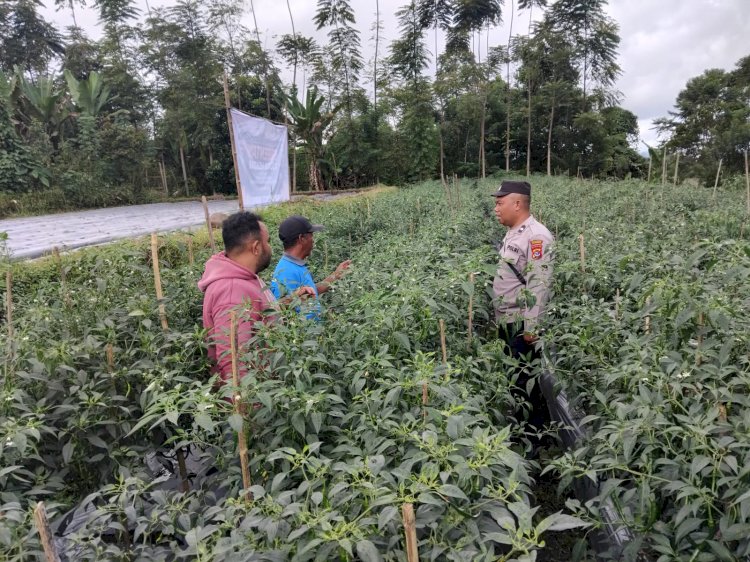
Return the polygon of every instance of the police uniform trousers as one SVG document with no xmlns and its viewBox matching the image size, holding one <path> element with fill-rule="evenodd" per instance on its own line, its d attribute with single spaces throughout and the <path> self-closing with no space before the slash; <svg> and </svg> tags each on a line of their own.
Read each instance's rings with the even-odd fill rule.
<svg viewBox="0 0 750 562">
<path fill-rule="evenodd" d="M 515 322 L 517 323 L 499 324 L 499 337 L 508 345 L 512 357 L 520 362 L 517 372 L 517 377 L 513 394 L 529 403 L 531 407 L 528 423 L 531 427 L 530 429 L 541 431 L 551 420 L 547 403 L 542 392 L 540 382 L 538 377 L 534 380 L 532 390 L 527 394 L 527 384 L 534 376 L 534 368 L 539 369 L 540 354 L 533 345 L 528 344 L 523 337 L 523 322 Z"/>
</svg>

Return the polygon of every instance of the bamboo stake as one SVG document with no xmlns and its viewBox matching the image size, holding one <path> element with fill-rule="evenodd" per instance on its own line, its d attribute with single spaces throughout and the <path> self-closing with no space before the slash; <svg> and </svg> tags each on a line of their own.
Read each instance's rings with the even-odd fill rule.
<svg viewBox="0 0 750 562">
<path fill-rule="evenodd" d="M 748 162 L 748 152 L 747 148 L 744 152 L 745 173 L 746 177 L 746 206 L 747 214 L 750 214 L 750 168 Z"/>
<path fill-rule="evenodd" d="M 652 170 L 652 160 L 653 160 L 650 156 L 649 160 L 648 173 L 647 179 L 647 183 L 650 183 Z"/>
<path fill-rule="evenodd" d="M 157 299 L 159 303 L 158 307 L 161 324 L 163 330 L 168 331 L 168 324 L 165 307 L 163 300 L 163 296 L 159 264 L 158 243 L 158 238 L 156 233 L 151 233 L 151 249 L 155 288 Z"/>
<path fill-rule="evenodd" d="M 645 317 L 644 330 L 646 334 L 650 334 L 650 316 L 648 313 Z M 648 308 L 650 305 L 651 298 L 647 296 L 645 303 L 645 308 Z"/>
<path fill-rule="evenodd" d="M 230 313 L 230 339 L 231 359 L 232 379 L 235 390 L 235 394 L 233 398 L 235 413 L 242 416 L 241 403 L 241 395 L 239 391 L 238 350 L 237 352 L 237 314 L 233 309 Z M 243 487 L 246 491 L 245 499 L 252 500 L 249 490 L 251 484 L 248 459 L 247 443 L 244 426 L 244 418 L 243 416 L 242 426 L 238 433 L 239 452 L 243 483 Z"/>
<path fill-rule="evenodd" d="M 581 272 L 585 273 L 586 269 L 585 268 L 585 246 L 584 235 L 583 233 L 579 235 L 579 244 L 580 260 L 580 264 Z"/>
<path fill-rule="evenodd" d="M 471 345 L 473 334 L 473 290 L 472 291 L 469 296 L 468 313 L 468 329 L 467 334 L 468 346 L 472 346 Z M 469 274 L 469 281 L 470 285 L 473 289 L 474 285 L 475 279 L 475 275 L 473 272 Z"/>
<path fill-rule="evenodd" d="M 696 357 L 695 359 L 696 367 L 700 367 L 702 362 L 702 358 L 700 353 L 700 349 L 702 344 L 703 338 L 703 334 L 702 330 L 704 325 L 704 316 L 702 312 L 698 315 L 698 332 L 697 336 Z"/>
<path fill-rule="evenodd" d="M 724 403 L 720 403 L 718 407 L 719 411 L 719 421 L 726 423 L 727 421 L 727 409 L 725 404 Z"/>
<path fill-rule="evenodd" d="M 409 562 L 419 562 L 416 529 L 416 524 L 413 504 L 409 503 L 404 503 L 402 506 L 402 517 L 404 526 L 407 560 Z"/>
<path fill-rule="evenodd" d="M 667 153 L 666 146 L 663 151 L 662 172 L 661 184 L 664 186 L 666 185 L 667 161 Z"/>
<path fill-rule="evenodd" d="M 59 562 L 60 559 L 57 553 L 55 545 L 53 541 L 53 536 L 48 521 L 45 507 L 43 502 L 38 502 L 34 510 L 34 518 L 37 529 L 39 533 L 40 539 L 47 562 Z"/>
<path fill-rule="evenodd" d="M 227 115 L 227 120 L 230 138 L 231 149 L 233 161 L 236 185 L 240 210 L 244 210 L 243 198 L 237 162 L 237 155 L 231 113 L 231 106 L 229 93 L 227 73 L 224 70 L 223 84 L 225 103 L 225 107 Z"/>
<path fill-rule="evenodd" d="M 187 241 L 188 261 L 190 266 L 194 266 L 194 258 L 193 241 L 192 236 L 188 236 Z"/>
<path fill-rule="evenodd" d="M 420 217 L 421 213 L 421 201 L 419 197 L 418 197 L 416 202 L 417 216 L 418 217 Z"/>
<path fill-rule="evenodd" d="M 426 409 L 428 402 L 428 385 L 427 381 L 423 381 L 422 386 L 422 394 L 423 416 L 423 423 L 426 422 L 426 416 L 427 414 Z"/>
<path fill-rule="evenodd" d="M 56 245 L 53 249 L 53 253 L 59 270 L 61 284 L 61 288 L 63 293 L 63 301 L 65 306 L 69 308 L 71 306 L 71 302 L 69 294 L 67 289 L 66 278 L 66 273 L 62 263 L 62 259 L 59 250 L 59 249 Z"/>
<path fill-rule="evenodd" d="M 445 332 L 445 324 L 443 319 L 439 320 L 440 335 L 440 339 L 442 352 L 442 356 L 443 364 L 446 365 L 448 361 L 447 356 L 447 352 Z"/>
<path fill-rule="evenodd" d="M 676 186 L 677 185 L 678 173 L 679 166 L 680 154 L 678 151 L 677 154 L 675 164 L 675 168 L 673 181 L 673 185 Z"/>
<path fill-rule="evenodd" d="M 6 320 L 9 344 L 12 344 L 12 340 L 14 335 L 13 326 L 13 311 L 12 288 L 12 271 L 9 269 L 6 273 Z"/>
<path fill-rule="evenodd" d="M 202 196 L 201 199 L 204 211 L 205 220 L 208 232 L 209 242 L 212 253 L 216 253 L 216 247 L 214 239 L 212 225 L 211 227 L 207 201 L 205 196 Z"/>
<path fill-rule="evenodd" d="M 616 289 L 615 302 L 615 318 L 619 320 L 620 298 L 620 289 L 618 288 Z"/>
<path fill-rule="evenodd" d="M 715 182 L 712 195 L 715 200 L 716 197 L 717 189 L 721 171 L 723 160 L 724 159 L 720 159 L 715 179 Z"/>
<path fill-rule="evenodd" d="M 114 351 L 112 343 L 107 343 L 106 348 L 106 355 L 108 371 L 111 374 L 114 370 Z"/>
</svg>

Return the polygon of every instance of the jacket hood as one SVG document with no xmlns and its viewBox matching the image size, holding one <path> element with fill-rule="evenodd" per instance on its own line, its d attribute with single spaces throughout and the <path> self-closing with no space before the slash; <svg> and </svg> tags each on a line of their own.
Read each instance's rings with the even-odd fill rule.
<svg viewBox="0 0 750 562">
<path fill-rule="evenodd" d="M 250 280 L 257 279 L 257 275 L 229 258 L 222 252 L 212 255 L 206 263 L 205 270 L 198 284 L 198 288 L 204 293 L 213 282 L 233 279 Z"/>
</svg>

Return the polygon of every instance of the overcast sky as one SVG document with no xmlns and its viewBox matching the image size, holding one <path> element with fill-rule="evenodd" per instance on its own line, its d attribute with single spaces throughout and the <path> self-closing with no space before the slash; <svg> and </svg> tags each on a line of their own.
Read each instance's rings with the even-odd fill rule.
<svg viewBox="0 0 750 562">
<path fill-rule="evenodd" d="M 652 120 L 666 115 L 673 107 L 676 96 L 690 78 L 698 75 L 708 68 L 732 69 L 740 58 L 750 54 L 750 0 L 610 0 L 607 11 L 619 25 L 621 41 L 618 61 L 623 71 L 615 87 L 623 94 L 622 105 L 638 116 L 641 138 L 650 145 L 657 142 L 656 132 L 652 130 Z M 291 32 L 291 24 L 285 0 L 253 0 L 262 41 L 269 49 L 275 45 L 275 37 Z M 364 58 L 369 61 L 374 51 L 371 28 L 375 20 L 375 0 L 351 0 L 361 34 Z M 289 0 L 297 32 L 318 38 L 320 43 L 325 42 L 325 30 L 317 32 L 312 21 L 317 3 L 313 0 Z M 380 57 L 387 53 L 382 48 L 398 35 L 397 20 L 394 14 L 407 0 L 379 0 L 380 12 L 384 27 L 381 37 Z M 94 39 L 101 34 L 95 11 L 77 8 L 77 21 Z M 510 19 L 510 0 L 506 0 L 503 25 L 490 31 L 490 46 L 507 44 Z M 53 0 L 46 0 L 45 16 L 61 29 L 72 24 L 69 10 L 55 11 Z M 513 34 L 527 32 L 529 13 L 515 13 Z M 253 29 L 250 0 L 246 0 L 247 12 L 244 22 L 248 28 Z M 150 6 L 173 5 L 176 0 L 150 0 Z M 144 15 L 146 11 L 146 0 L 135 0 Z M 486 38 L 482 37 L 481 56 L 483 60 Z M 433 37 L 429 36 L 428 45 L 434 45 Z M 432 62 L 429 71 L 435 69 Z M 291 81 L 291 75 L 283 77 Z"/>
</svg>

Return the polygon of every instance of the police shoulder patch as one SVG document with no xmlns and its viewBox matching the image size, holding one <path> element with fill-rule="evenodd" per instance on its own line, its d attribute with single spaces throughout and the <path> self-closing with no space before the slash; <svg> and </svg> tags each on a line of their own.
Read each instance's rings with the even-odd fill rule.
<svg viewBox="0 0 750 562">
<path fill-rule="evenodd" d="M 539 239 L 530 240 L 531 256 L 531 260 L 537 260 L 542 259 L 543 255 L 543 240 Z"/>
</svg>

